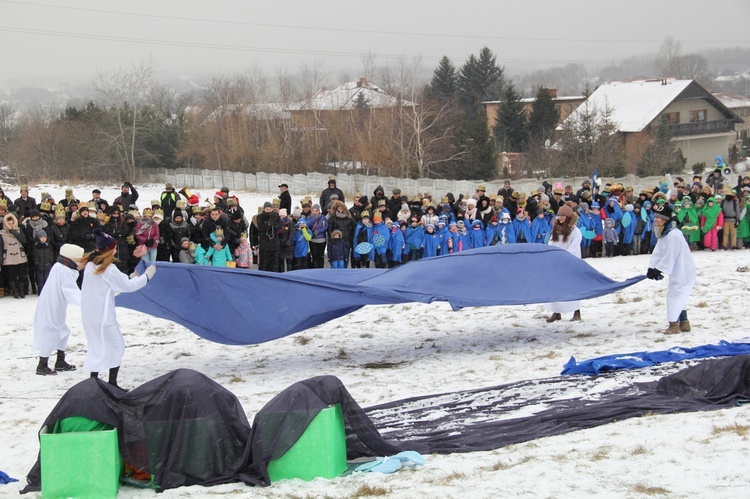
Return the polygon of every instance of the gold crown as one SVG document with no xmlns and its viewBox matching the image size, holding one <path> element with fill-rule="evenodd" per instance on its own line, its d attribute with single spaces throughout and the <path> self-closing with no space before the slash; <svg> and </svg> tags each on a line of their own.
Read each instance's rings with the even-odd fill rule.
<svg viewBox="0 0 750 499">
<path fill-rule="evenodd" d="M 223 229 L 219 226 L 217 226 L 214 232 L 217 237 L 221 236 L 222 238 L 224 233 Z"/>
<path fill-rule="evenodd" d="M 159 200 L 152 200 L 151 202 L 151 206 L 153 207 L 155 206 L 159 206 L 161 205 Z"/>
<path fill-rule="evenodd" d="M 45 212 L 49 212 L 51 211 L 51 207 L 50 203 L 46 202 L 42 202 L 40 205 L 40 210 Z"/>
<path fill-rule="evenodd" d="M 153 216 L 156 217 L 158 216 L 162 218 L 163 220 L 164 216 L 164 212 L 162 209 L 158 208 L 154 210 L 153 211 Z"/>
<path fill-rule="evenodd" d="M 280 205 L 280 199 L 278 198 L 273 198 L 272 204 L 275 205 Z"/>
</svg>

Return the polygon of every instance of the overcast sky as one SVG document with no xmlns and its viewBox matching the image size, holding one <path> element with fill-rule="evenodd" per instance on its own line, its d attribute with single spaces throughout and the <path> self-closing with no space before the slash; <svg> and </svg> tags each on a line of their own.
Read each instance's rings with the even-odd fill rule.
<svg viewBox="0 0 750 499">
<path fill-rule="evenodd" d="M 0 41 L 2 66 L 0 84 L 16 86 L 42 78 L 47 81 L 88 79 L 99 70 L 123 68 L 152 58 L 159 70 L 182 75 L 233 74 L 257 67 L 272 74 L 279 67 L 293 74 L 306 62 L 321 65 L 326 72 L 339 73 L 345 69 L 354 77 L 362 70 L 362 54 L 373 53 L 382 65 L 402 57 L 419 57 L 430 72 L 444 54 L 458 66 L 486 45 L 497 55 L 499 63 L 515 74 L 534 69 L 571 63 L 614 62 L 631 55 L 656 53 L 668 34 L 681 42 L 684 53 L 707 48 L 750 46 L 750 0 L 725 0 L 719 3 L 691 0 L 542 0 L 530 1 L 422 0 L 385 0 L 365 2 L 330 0 L 305 1 L 301 0 L 130 0 L 123 2 L 96 0 L 0 0 Z"/>
</svg>

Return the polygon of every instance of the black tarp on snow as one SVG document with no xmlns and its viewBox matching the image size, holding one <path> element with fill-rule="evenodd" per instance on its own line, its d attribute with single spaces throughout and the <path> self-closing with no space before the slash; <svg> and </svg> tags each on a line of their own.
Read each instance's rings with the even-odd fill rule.
<svg viewBox="0 0 750 499">
<path fill-rule="evenodd" d="M 236 396 L 198 372 L 183 369 L 164 375 L 126 393 L 94 378 L 81 382 L 68 390 L 43 424 L 48 426 L 69 416 L 82 416 L 118 427 L 121 453 L 127 462 L 154 475 L 154 482 L 163 490 L 184 485 L 208 485 L 236 481 L 257 485 L 268 485 L 267 463 L 289 450 L 320 410 L 341 402 L 345 420 L 348 458 L 391 455 L 405 449 L 428 453 L 446 453 L 491 450 L 510 444 L 596 426 L 648 414 L 663 414 L 727 408 L 750 399 L 750 354 L 708 361 L 677 371 L 679 364 L 658 366 L 653 373 L 671 372 L 646 383 L 633 382 L 633 371 L 618 371 L 599 376 L 569 376 L 520 382 L 475 390 L 417 397 L 361 409 L 338 379 L 332 376 L 320 376 L 293 384 L 270 401 L 257 413 L 252 429 Z M 40 490 L 40 466 L 38 461 L 27 477 L 29 484 L 25 491 Z"/>
<path fill-rule="evenodd" d="M 345 420 L 348 459 L 398 453 L 401 448 L 382 439 L 362 410 L 336 377 L 320 376 L 296 383 L 283 391 L 258 412 L 252 429 L 238 399 L 222 386 L 196 371 L 180 369 L 150 381 L 129 392 L 124 392 L 100 380 L 90 378 L 75 385 L 64 395 L 44 422 L 44 426 L 52 427 L 55 422 L 71 416 L 81 416 L 117 427 L 121 453 L 125 461 L 134 467 L 153 475 L 154 484 L 161 490 L 190 485 L 210 485 L 240 481 L 254 485 L 268 485 L 267 463 L 288 451 L 319 411 L 335 403 L 341 403 Z M 41 485 L 41 466 L 39 459 L 27 476 L 28 485 L 24 492 L 39 490 Z"/>
<path fill-rule="evenodd" d="M 626 383 L 610 390 L 601 390 L 618 378 L 635 376 L 633 371 L 620 371 L 597 376 L 567 376 L 518 382 L 489 388 L 411 398 L 364 409 L 383 437 L 423 453 L 448 453 L 492 450 L 506 445 L 598 426 L 620 420 L 652 414 L 665 414 L 720 409 L 750 400 L 750 355 L 702 361 L 698 364 L 675 372 L 682 364 L 665 365 L 653 369 L 674 372 L 646 383 Z"/>
</svg>

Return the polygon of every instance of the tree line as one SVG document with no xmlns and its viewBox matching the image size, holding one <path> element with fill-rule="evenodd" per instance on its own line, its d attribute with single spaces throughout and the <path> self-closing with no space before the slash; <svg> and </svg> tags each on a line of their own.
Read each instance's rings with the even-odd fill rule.
<svg viewBox="0 0 750 499">
<path fill-rule="evenodd" d="M 622 145 L 605 110 L 592 110 L 557 130 L 559 115 L 548 88 L 539 87 L 530 113 L 524 110 L 520 93 L 487 46 L 457 66 L 444 56 L 425 83 L 420 61 L 403 61 L 379 71 L 377 84 L 401 103 L 384 109 L 360 97 L 349 111 L 315 115 L 314 123 L 291 120 L 289 110 L 313 96 L 322 78 L 318 68 L 306 67 L 301 82 L 285 74 L 277 75 L 276 85 L 260 74 L 213 77 L 191 93 L 178 93 L 156 79 L 154 64 L 144 61 L 125 70 L 98 73 L 94 79 L 95 98 L 85 104 L 60 110 L 41 107 L 20 116 L 7 106 L 0 106 L 0 166 L 7 166 L 19 181 L 65 180 L 78 181 L 88 180 L 111 181 L 136 180 L 140 168 L 186 168 L 291 174 L 328 170 L 345 164 L 366 174 L 412 178 L 491 179 L 512 174 L 497 167 L 499 152 L 523 152 L 523 170 L 512 173 L 532 176 L 587 175 L 597 167 L 602 175 L 620 176 L 624 173 Z M 496 121 L 488 126 L 485 101 L 503 101 Z M 365 64 L 365 73 L 375 72 Z"/>
</svg>

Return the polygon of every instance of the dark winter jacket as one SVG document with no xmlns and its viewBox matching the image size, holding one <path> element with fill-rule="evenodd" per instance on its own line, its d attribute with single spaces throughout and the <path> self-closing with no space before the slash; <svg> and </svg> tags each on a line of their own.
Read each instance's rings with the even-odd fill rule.
<svg viewBox="0 0 750 499">
<path fill-rule="evenodd" d="M 93 234 L 93 229 L 99 227 L 99 223 L 96 217 L 89 217 L 78 216 L 75 220 L 71 222 L 71 243 L 75 244 L 82 247 L 86 253 L 96 250 L 95 238 Z"/>
</svg>

